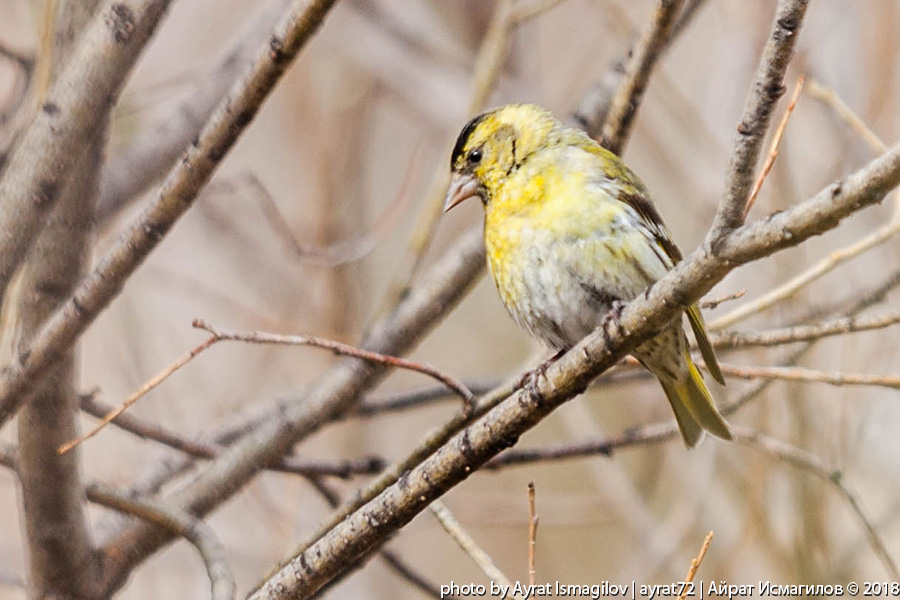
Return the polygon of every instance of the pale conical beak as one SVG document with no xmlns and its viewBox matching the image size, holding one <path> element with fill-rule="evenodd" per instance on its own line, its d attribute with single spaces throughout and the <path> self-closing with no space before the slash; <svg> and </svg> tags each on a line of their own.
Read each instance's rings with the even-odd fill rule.
<svg viewBox="0 0 900 600">
<path fill-rule="evenodd" d="M 474 176 L 469 174 L 453 173 L 451 178 L 446 197 L 444 207 L 444 212 L 448 211 L 457 205 L 470 198 L 478 196 L 479 185 Z"/>
</svg>

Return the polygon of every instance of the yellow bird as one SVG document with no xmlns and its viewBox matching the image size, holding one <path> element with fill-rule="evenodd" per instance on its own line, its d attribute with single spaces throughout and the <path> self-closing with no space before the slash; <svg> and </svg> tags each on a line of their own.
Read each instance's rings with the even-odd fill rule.
<svg viewBox="0 0 900 600">
<path fill-rule="evenodd" d="M 555 350 L 567 350 L 598 327 L 611 309 L 638 296 L 683 258 L 660 217 L 644 184 L 620 159 L 579 130 L 567 127 L 545 109 L 527 103 L 503 106 L 474 118 L 464 127 L 453 149 L 451 160 L 452 177 L 446 198 L 445 211 L 472 197 L 480 197 L 485 210 L 484 233 L 489 269 L 504 304 L 517 323 Z M 657 377 L 671 405 L 686 445 L 693 448 L 702 438 L 705 430 L 722 439 L 732 440 L 731 428 L 720 414 L 692 358 L 680 319 L 635 349 L 632 354 Z M 698 307 L 692 304 L 686 312 L 709 372 L 718 381 L 725 384 Z"/>
</svg>

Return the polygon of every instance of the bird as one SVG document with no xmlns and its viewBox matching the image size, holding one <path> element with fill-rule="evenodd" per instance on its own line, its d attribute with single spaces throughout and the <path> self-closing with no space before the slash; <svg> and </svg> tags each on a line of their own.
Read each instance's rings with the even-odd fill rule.
<svg viewBox="0 0 900 600">
<path fill-rule="evenodd" d="M 504 305 L 515 322 L 560 355 L 600 326 L 608 314 L 645 291 L 683 258 L 655 206 L 645 185 L 620 158 L 580 130 L 565 125 L 547 109 L 531 104 L 508 104 L 476 116 L 462 128 L 451 153 L 451 178 L 444 203 L 445 212 L 471 198 L 480 198 L 484 211 L 484 240 L 489 270 Z M 686 447 L 695 447 L 707 432 L 726 441 L 734 438 L 730 426 L 719 411 L 692 357 L 681 317 L 632 351 L 632 355 L 657 378 L 670 404 Z M 697 304 L 685 309 L 709 374 L 724 386 L 724 380 Z"/>
</svg>

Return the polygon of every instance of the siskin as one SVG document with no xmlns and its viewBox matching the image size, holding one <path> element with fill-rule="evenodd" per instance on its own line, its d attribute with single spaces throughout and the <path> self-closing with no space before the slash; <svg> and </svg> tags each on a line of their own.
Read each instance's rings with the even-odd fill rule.
<svg viewBox="0 0 900 600">
<path fill-rule="evenodd" d="M 611 309 L 638 296 L 683 258 L 653 204 L 645 186 L 620 159 L 579 130 L 567 127 L 549 112 L 535 105 L 513 104 L 474 117 L 461 131 L 451 156 L 452 177 L 446 198 L 445 211 L 472 197 L 480 197 L 485 210 L 484 233 L 489 268 L 504 305 L 519 325 L 556 350 L 566 350 L 597 328 Z M 731 429 L 718 410 L 691 356 L 680 319 L 635 349 L 632 354 L 657 377 L 671 405 L 686 446 L 693 447 L 702 439 L 704 430 L 725 440 L 733 439 Z M 718 382 L 725 384 L 697 305 L 687 308 L 687 315 L 709 371 Z"/>
</svg>

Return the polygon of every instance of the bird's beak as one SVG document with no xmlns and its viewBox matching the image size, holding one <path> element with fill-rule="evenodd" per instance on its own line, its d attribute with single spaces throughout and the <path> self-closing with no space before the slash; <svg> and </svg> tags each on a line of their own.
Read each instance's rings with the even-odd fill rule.
<svg viewBox="0 0 900 600">
<path fill-rule="evenodd" d="M 478 196 L 479 185 L 474 176 L 470 174 L 454 173 L 453 172 L 446 196 L 444 207 L 444 212 L 448 211 L 457 205 L 470 198 Z"/>
</svg>

